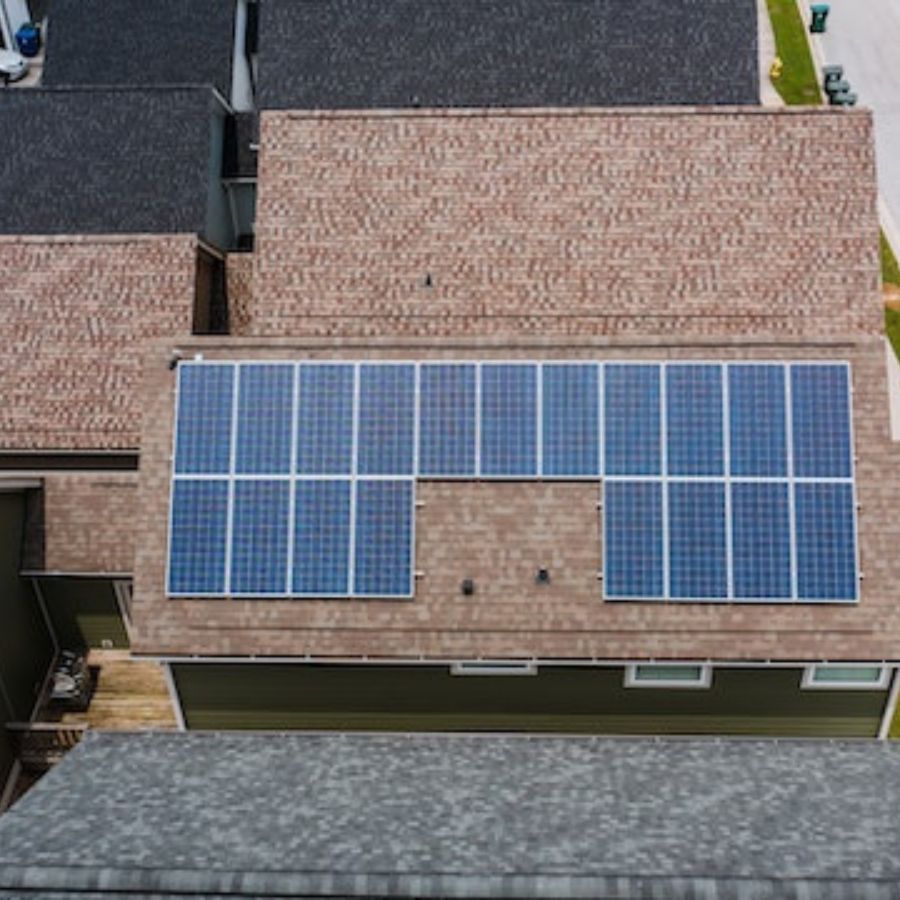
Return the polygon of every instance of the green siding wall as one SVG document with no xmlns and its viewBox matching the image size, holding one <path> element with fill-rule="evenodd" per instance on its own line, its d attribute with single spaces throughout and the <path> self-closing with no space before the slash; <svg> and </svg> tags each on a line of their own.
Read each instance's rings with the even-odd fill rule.
<svg viewBox="0 0 900 900">
<path fill-rule="evenodd" d="M 19 576 L 25 512 L 25 496 L 20 493 L 0 493 L 0 679 L 2 686 L 0 693 L 0 793 L 7 779 L 13 760 L 13 753 L 3 725 L 10 720 L 25 721 L 29 720 L 53 657 L 52 640 L 30 584 Z"/>
<path fill-rule="evenodd" d="M 177 664 L 173 670 L 188 727 L 202 729 L 331 729 L 542 731 L 577 733 L 875 736 L 886 697 L 886 691 L 800 691 L 800 669 L 716 669 L 710 690 L 623 688 L 623 669 L 571 667 L 544 667 L 537 676 L 451 676 L 446 666 L 353 666 L 249 664 Z"/>
<path fill-rule="evenodd" d="M 60 577 L 40 579 L 40 586 L 48 613 L 61 648 L 66 649 L 82 649 L 90 647 L 102 647 L 104 639 L 110 641 L 113 647 L 126 649 L 129 645 L 128 638 L 116 599 L 112 582 L 104 579 L 80 579 Z"/>
</svg>

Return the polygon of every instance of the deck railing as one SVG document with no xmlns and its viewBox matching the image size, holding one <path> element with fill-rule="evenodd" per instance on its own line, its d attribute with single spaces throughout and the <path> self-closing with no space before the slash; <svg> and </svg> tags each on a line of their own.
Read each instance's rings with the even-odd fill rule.
<svg viewBox="0 0 900 900">
<path fill-rule="evenodd" d="M 64 755 L 81 741 L 88 725 L 64 725 L 57 723 L 32 722 L 34 723 L 11 722 L 6 724 L 6 729 L 12 738 L 17 756 L 24 769 L 32 771 L 45 771 L 58 762 Z"/>
</svg>

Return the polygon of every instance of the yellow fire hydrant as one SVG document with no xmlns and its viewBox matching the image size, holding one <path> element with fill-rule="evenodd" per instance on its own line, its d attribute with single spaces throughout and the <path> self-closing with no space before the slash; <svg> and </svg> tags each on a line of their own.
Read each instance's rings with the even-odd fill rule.
<svg viewBox="0 0 900 900">
<path fill-rule="evenodd" d="M 773 61 L 770 67 L 769 73 L 772 80 L 777 80 L 781 76 L 783 68 L 783 63 L 780 57 L 776 56 Z"/>
</svg>

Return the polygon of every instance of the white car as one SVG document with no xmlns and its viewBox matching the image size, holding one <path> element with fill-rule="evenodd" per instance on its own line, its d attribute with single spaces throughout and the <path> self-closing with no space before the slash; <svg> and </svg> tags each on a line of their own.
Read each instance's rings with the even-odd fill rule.
<svg viewBox="0 0 900 900">
<path fill-rule="evenodd" d="M 0 83 L 6 83 L 18 80 L 24 77 L 28 70 L 28 63 L 25 58 L 16 52 L 4 49 L 0 49 Z"/>
</svg>

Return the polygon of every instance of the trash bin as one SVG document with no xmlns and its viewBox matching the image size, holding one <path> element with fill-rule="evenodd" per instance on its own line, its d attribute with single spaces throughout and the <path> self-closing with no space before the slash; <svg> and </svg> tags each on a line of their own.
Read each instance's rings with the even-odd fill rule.
<svg viewBox="0 0 900 900">
<path fill-rule="evenodd" d="M 850 84 L 847 80 L 839 79 L 833 79 L 825 84 L 825 90 L 829 97 L 831 97 L 836 94 L 844 93 L 850 90 Z"/>
<path fill-rule="evenodd" d="M 840 80 L 843 76 L 844 71 L 841 65 L 832 64 L 823 66 L 822 71 L 825 89 L 827 90 L 829 83 L 835 80 Z"/>
<path fill-rule="evenodd" d="M 828 4 L 820 3 L 811 5 L 811 20 L 809 29 L 811 33 L 824 33 L 826 30 L 826 21 L 830 8 Z"/>
<path fill-rule="evenodd" d="M 15 39 L 21 55 L 25 57 L 33 57 L 37 56 L 40 46 L 40 32 L 38 27 L 32 24 L 24 24 L 18 30 L 15 35 Z"/>
</svg>

